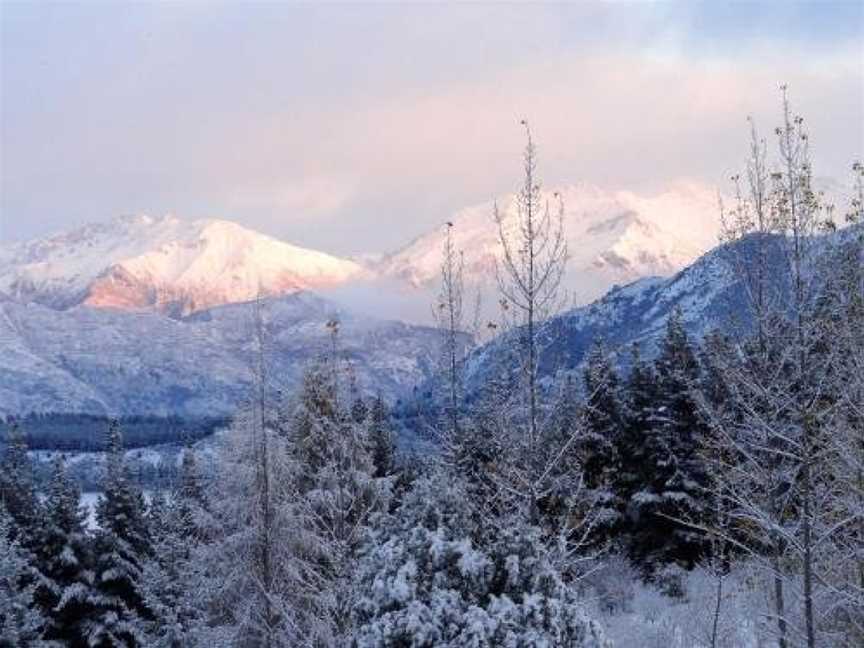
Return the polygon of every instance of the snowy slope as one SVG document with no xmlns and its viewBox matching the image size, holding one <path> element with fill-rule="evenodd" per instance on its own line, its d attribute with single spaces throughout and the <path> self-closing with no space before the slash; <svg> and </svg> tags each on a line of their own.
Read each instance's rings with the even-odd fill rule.
<svg viewBox="0 0 864 648">
<path fill-rule="evenodd" d="M 299 290 L 360 290 L 360 284 L 373 285 L 373 291 L 391 293 L 394 280 L 407 288 L 402 304 L 374 305 L 371 310 L 394 318 L 428 319 L 428 290 L 438 282 L 444 226 L 422 236 L 394 254 L 369 253 L 351 260 L 301 248 L 222 220 L 188 221 L 172 217 L 131 216 L 89 225 L 51 237 L 0 247 L 0 292 L 22 302 L 32 301 L 58 310 L 81 304 L 102 307 L 155 310 L 179 317 L 217 305 L 249 301 L 261 290 L 266 295 L 283 295 Z M 565 220 L 570 256 L 565 284 L 574 303 L 583 304 L 604 294 L 610 287 L 652 275 L 671 276 L 717 242 L 716 195 L 702 186 L 680 184 L 659 195 L 641 196 L 628 191 L 609 192 L 585 184 L 560 189 L 566 207 Z M 494 282 L 494 261 L 500 250 L 490 202 L 464 209 L 451 217 L 457 247 L 464 250 L 469 284 L 490 287 Z M 513 220 L 512 196 L 504 196 L 498 202 Z M 414 317 L 410 301 L 425 300 L 421 318 Z"/>
<path fill-rule="evenodd" d="M 728 247 L 715 248 L 672 277 L 648 277 L 610 291 L 603 297 L 585 306 L 574 308 L 544 323 L 540 328 L 541 350 L 540 366 L 542 375 L 548 377 L 579 368 L 592 344 L 599 340 L 625 365 L 629 363 L 631 345 L 637 342 L 644 357 L 652 357 L 664 332 L 667 319 L 675 307 L 681 308 L 685 328 L 697 340 L 712 330 L 721 326 L 727 329 L 732 320 L 747 327 L 744 289 L 738 281 L 732 267 L 733 260 Z M 466 369 L 469 391 L 477 389 L 492 376 L 508 373 L 510 360 L 506 350 L 506 340 L 498 338 L 475 351 L 468 359 Z M 748 253 L 749 240 L 736 244 L 736 254 Z M 775 242 L 775 254 L 780 255 L 780 244 Z"/>
<path fill-rule="evenodd" d="M 199 416 L 229 415 L 250 394 L 254 347 L 250 303 L 221 306 L 179 319 L 152 312 L 93 308 L 84 304 L 60 311 L 37 304 L 8 300 L 0 303 L 0 415 L 40 411 Z M 439 346 L 439 335 L 431 329 L 352 315 L 335 304 L 304 292 L 264 301 L 263 318 L 265 323 L 268 367 L 273 387 L 290 392 L 299 380 L 307 363 L 324 351 L 329 342 L 326 322 L 336 316 L 340 321 L 340 345 L 355 374 L 359 390 L 370 394 L 381 393 L 391 401 L 406 396 L 414 385 L 430 377 Z"/>
<path fill-rule="evenodd" d="M 354 262 L 288 244 L 244 228 L 228 221 L 214 220 L 186 221 L 171 217 L 134 216 L 88 226 L 47 238 L 0 248 L 0 291 L 22 301 L 30 301 L 61 309 L 80 304 L 127 309 L 153 308 L 176 315 L 182 315 L 216 305 L 251 300 L 260 290 L 266 295 L 277 295 L 329 286 L 362 274 L 362 268 Z"/>
<path fill-rule="evenodd" d="M 614 285 L 633 281 L 645 276 L 668 276 L 681 269 L 717 243 L 718 220 L 716 194 L 704 186 L 693 184 L 680 184 L 665 192 L 652 196 L 641 196 L 628 191 L 608 192 L 593 186 L 583 184 L 556 189 L 563 198 L 565 209 L 564 224 L 570 256 L 565 286 L 576 303 L 583 304 L 602 295 Z M 474 283 L 494 282 L 495 259 L 500 253 L 496 226 L 492 219 L 493 206 L 492 202 L 461 210 L 450 218 L 456 248 L 463 250 L 468 280 Z M 417 286 L 435 285 L 438 278 L 444 234 L 443 223 L 441 228 L 423 235 L 401 250 L 382 258 L 374 266 L 381 275 L 401 278 Z M 512 194 L 498 200 L 510 224 L 516 219 L 513 198 Z M 550 189 L 547 194 L 551 201 L 554 190 Z"/>
<path fill-rule="evenodd" d="M 724 245 L 713 249 L 670 278 L 648 277 L 610 291 L 604 296 L 588 305 L 571 309 L 543 323 L 539 333 L 541 344 L 540 372 L 545 377 L 579 368 L 592 344 L 600 339 L 624 366 L 629 364 L 631 345 L 637 342 L 644 357 L 652 357 L 665 330 L 666 323 L 674 308 L 681 308 L 683 324 L 694 339 L 700 339 L 713 330 L 719 329 L 730 335 L 745 333 L 750 325 L 746 291 L 734 269 L 735 264 L 756 253 L 757 238 L 749 237 L 730 245 Z M 476 350 L 467 360 L 466 372 L 469 389 L 477 389 L 492 377 L 509 373 L 511 361 L 506 349 L 506 340 L 500 337 Z M 766 239 L 765 250 L 769 266 L 780 268 L 787 260 L 784 239 L 773 234 Z M 864 226 L 858 224 L 815 239 L 816 246 L 839 244 L 864 235 Z M 784 274 L 778 273 L 778 283 L 773 287 L 779 295 L 788 294 L 789 287 L 780 281 Z"/>
</svg>

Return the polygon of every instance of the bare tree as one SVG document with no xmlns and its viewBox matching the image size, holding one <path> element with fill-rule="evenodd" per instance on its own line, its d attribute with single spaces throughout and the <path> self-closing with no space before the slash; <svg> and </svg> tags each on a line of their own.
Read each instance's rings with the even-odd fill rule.
<svg viewBox="0 0 864 648">
<path fill-rule="evenodd" d="M 253 346 L 251 358 L 252 390 L 248 404 L 239 411 L 225 439 L 220 455 L 217 509 L 224 531 L 207 558 L 216 585 L 210 596 L 209 612 L 213 640 L 228 645 L 252 645 L 273 648 L 297 645 L 296 639 L 313 635 L 317 615 L 308 593 L 321 580 L 315 561 L 311 559 L 316 540 L 304 531 L 307 527 L 298 516 L 294 476 L 296 472 L 286 440 L 274 427 L 273 403 L 268 385 L 266 333 L 261 297 L 252 304 L 251 335 Z"/>
<path fill-rule="evenodd" d="M 540 386 L 540 361 L 546 346 L 555 337 L 542 332 L 542 324 L 564 304 L 562 282 L 568 257 L 564 226 L 564 207 L 562 197 L 556 193 L 549 197 L 542 191 L 537 175 L 537 154 L 529 125 L 523 120 L 527 141 L 523 156 L 523 182 L 515 197 L 512 211 L 501 210 L 496 203 L 494 213 L 501 253 L 495 269 L 501 300 L 503 332 L 498 343 L 506 348 L 516 367 L 515 380 L 505 379 L 492 413 L 500 437 L 497 446 L 507 464 L 505 474 L 497 476 L 501 498 L 518 501 L 526 507 L 527 519 L 531 524 L 540 524 L 540 503 L 553 496 L 568 492 L 568 506 L 583 507 L 581 467 L 574 459 L 576 438 L 584 427 L 584 421 L 574 420 L 564 435 L 556 428 L 552 409 Z M 580 510 L 579 514 L 561 512 L 560 518 L 568 522 L 555 532 L 569 537 L 565 544 L 574 547 L 583 545 L 591 526 L 589 510 Z"/>
<path fill-rule="evenodd" d="M 464 289 L 463 271 L 464 267 L 464 257 L 462 251 L 456 250 L 452 235 L 453 223 L 448 221 L 445 226 L 445 237 L 442 252 L 442 261 L 440 274 L 441 286 L 433 311 L 433 317 L 442 335 L 443 372 L 445 376 L 447 404 L 445 410 L 446 425 L 443 437 L 445 446 L 458 443 L 460 432 L 460 404 L 462 397 L 462 375 L 461 366 L 466 346 L 463 341 L 464 333 L 464 315 L 463 311 Z"/>
<path fill-rule="evenodd" d="M 771 176 L 768 166 L 766 141 L 758 135 L 753 119 L 748 117 L 750 125 L 750 143 L 744 183 L 738 174 L 732 178 L 735 189 L 735 201 L 731 210 L 726 210 L 721 200 L 721 239 L 727 244 L 725 250 L 747 297 L 748 314 L 754 328 L 755 340 L 747 350 L 750 371 L 767 376 L 773 375 L 774 358 L 768 344 L 776 319 L 771 315 L 778 310 L 783 287 L 772 267 L 776 261 L 774 238 L 782 231 L 776 212 L 772 207 Z M 781 564 L 785 542 L 777 530 L 781 525 L 787 510 L 780 495 L 784 487 L 785 477 L 777 464 L 783 461 L 768 450 L 774 443 L 769 439 L 760 439 L 760 452 L 751 455 L 753 461 L 770 465 L 772 469 L 751 471 L 738 465 L 739 457 L 752 454 L 740 451 L 729 451 L 728 447 L 746 443 L 742 438 L 727 431 L 736 421 L 734 414 L 730 422 L 727 410 L 721 420 L 715 404 L 712 414 L 718 435 L 709 439 L 717 444 L 706 453 L 714 467 L 712 484 L 716 489 L 715 495 L 722 502 L 742 491 L 747 492 L 758 484 L 766 500 L 760 504 L 767 538 L 761 538 L 769 548 L 773 586 L 774 619 L 777 625 L 779 648 L 786 648 L 788 636 L 784 580 Z M 748 238 L 749 246 L 735 244 Z M 729 529 L 720 529 L 720 535 L 726 535 Z M 750 408 L 752 413 L 758 408 L 754 403 Z M 730 381 L 727 365 L 725 380 Z M 752 502 L 747 502 L 745 508 L 752 508 Z M 724 358 L 714 358 L 722 364 Z"/>
<path fill-rule="evenodd" d="M 511 313 L 509 322 L 518 326 L 522 386 L 528 410 L 526 435 L 529 451 L 538 443 L 539 410 L 538 399 L 538 364 L 541 347 L 538 337 L 538 325 L 556 311 L 562 303 L 560 288 L 568 256 L 567 244 L 564 234 L 564 201 L 557 192 L 554 196 L 556 204 L 552 205 L 542 192 L 537 175 L 537 154 L 528 123 L 522 120 L 527 139 L 523 157 L 524 180 L 515 198 L 516 219 L 510 219 L 495 203 L 494 212 L 502 254 L 501 260 L 496 263 L 496 276 L 505 312 Z"/>
<path fill-rule="evenodd" d="M 793 116 L 784 86 L 782 90 L 782 124 L 777 129 L 777 169 L 769 173 L 765 145 L 751 129 L 751 158 L 748 162 L 745 191 L 736 176 L 736 203 L 731 212 L 724 212 L 724 228 L 733 268 L 746 291 L 753 335 L 737 335 L 734 353 L 716 359 L 733 407 L 729 413 L 707 406 L 717 448 L 712 454 L 715 475 L 721 476 L 715 489 L 730 517 L 730 529 L 721 531 L 732 543 L 759 559 L 766 554 L 773 583 L 774 611 L 780 648 L 785 648 L 799 633 L 808 648 L 813 648 L 819 643 L 820 623 L 826 616 L 831 585 L 824 569 L 824 552 L 839 532 L 837 504 L 837 459 L 831 440 L 836 436 L 837 416 L 835 379 L 837 351 L 830 334 L 837 313 L 828 299 L 835 269 L 823 262 L 833 254 L 834 238 L 821 237 L 830 210 L 813 187 L 808 136 L 801 117 Z M 790 614 L 788 594 L 800 595 L 800 614 Z M 793 616 L 802 619 L 800 626 L 792 623 Z"/>
</svg>

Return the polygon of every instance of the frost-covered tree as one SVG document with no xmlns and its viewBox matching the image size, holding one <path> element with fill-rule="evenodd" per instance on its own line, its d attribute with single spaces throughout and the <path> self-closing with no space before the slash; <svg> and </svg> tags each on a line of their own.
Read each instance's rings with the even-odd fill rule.
<svg viewBox="0 0 864 648">
<path fill-rule="evenodd" d="M 80 492 L 76 484 L 67 477 L 62 459 L 58 457 L 54 463 L 43 506 L 44 513 L 38 532 L 38 541 L 33 550 L 34 563 L 39 574 L 34 592 L 34 600 L 42 610 L 47 620 L 44 635 L 46 639 L 60 641 L 69 646 L 87 646 L 92 629 L 90 623 L 101 611 L 97 604 L 100 596 L 94 588 L 93 555 L 90 538 L 85 529 L 85 514 L 80 505 Z"/>
<path fill-rule="evenodd" d="M 635 365 L 631 376 L 633 425 L 638 426 L 641 438 L 632 439 L 639 448 L 628 448 L 628 452 L 638 453 L 638 463 L 626 470 L 638 473 L 629 498 L 630 554 L 649 574 L 664 563 L 677 562 L 686 567 L 692 567 L 705 549 L 704 533 L 686 522 L 703 524 L 706 511 L 704 493 L 706 476 L 701 451 L 704 428 L 697 401 L 691 394 L 691 386 L 699 379 L 699 368 L 694 349 L 684 329 L 680 310 L 675 309 L 669 317 L 651 378 L 646 374 L 643 366 Z"/>
<path fill-rule="evenodd" d="M 380 394 L 373 401 L 368 421 L 368 437 L 373 468 L 373 477 L 378 478 L 386 477 L 392 474 L 395 468 L 395 442 L 390 411 Z"/>
<path fill-rule="evenodd" d="M 253 388 L 248 405 L 240 410 L 220 444 L 218 478 L 214 483 L 213 507 L 222 530 L 202 557 L 211 578 L 206 609 L 206 626 L 200 635 L 202 644 L 276 648 L 303 645 L 315 645 L 328 636 L 329 626 L 327 616 L 318 598 L 323 582 L 320 572 L 321 553 L 319 540 L 312 531 L 312 522 L 302 516 L 307 512 L 298 505 L 299 497 L 296 465 L 288 435 L 281 427 L 268 379 L 264 314 L 261 301 L 257 300 L 254 307 L 251 334 L 254 350 L 251 369 Z"/>
<path fill-rule="evenodd" d="M 170 502 L 175 505 L 182 527 L 183 536 L 193 539 L 196 543 L 207 544 L 217 533 L 217 523 L 213 515 L 213 505 L 209 491 L 210 486 L 202 473 L 197 460 L 195 451 L 191 448 L 187 448 L 183 451 L 177 484 L 171 491 Z"/>
<path fill-rule="evenodd" d="M 594 344 L 589 354 L 583 376 L 585 399 L 582 431 L 575 444 L 580 461 L 579 467 L 584 475 L 586 491 L 596 509 L 598 532 L 608 539 L 619 525 L 623 504 L 611 486 L 614 478 L 621 468 L 618 453 L 619 439 L 624 427 L 624 414 L 620 396 L 618 377 L 611 358 L 600 342 Z"/>
<path fill-rule="evenodd" d="M 206 609 L 208 629 L 202 635 L 202 644 L 283 647 L 308 644 L 326 631 L 325 615 L 315 595 L 323 583 L 319 573 L 320 552 L 317 538 L 309 532 L 310 522 L 300 518 L 295 468 L 288 440 L 264 420 L 256 402 L 237 414 L 220 447 L 219 476 L 215 483 L 214 508 L 223 530 L 202 557 L 210 574 L 209 597 Z"/>
<path fill-rule="evenodd" d="M 36 496 L 32 464 L 28 455 L 28 448 L 26 439 L 19 425 L 13 422 L 7 432 L 5 448 L 0 466 L 0 502 L 11 516 L 12 522 L 11 533 L 16 536 L 20 533 L 23 545 L 35 537 L 34 533 L 39 515 L 39 503 Z"/>
<path fill-rule="evenodd" d="M 152 619 L 152 612 L 147 606 L 143 590 L 142 569 L 153 552 L 146 516 L 146 504 L 141 490 L 130 481 L 125 460 L 122 436 L 119 424 L 113 420 L 107 432 L 105 477 L 101 485 L 102 494 L 96 508 L 96 517 L 99 527 L 94 540 L 94 584 L 96 592 L 94 600 L 98 610 L 88 627 L 88 642 L 94 646 L 138 646 L 144 644 L 144 624 Z"/>
<path fill-rule="evenodd" d="M 522 120 L 528 138 L 523 158 L 523 182 L 515 198 L 515 218 L 508 218 L 507 213 L 495 206 L 493 216 L 498 228 L 501 259 L 496 265 L 496 275 L 501 296 L 502 316 L 507 330 L 502 342 L 511 344 L 511 356 L 517 364 L 516 383 L 508 385 L 506 442 L 501 445 L 510 449 L 515 460 L 510 463 L 507 490 L 517 505 L 525 507 L 531 520 L 537 524 L 540 516 L 540 504 L 551 486 L 548 479 L 560 458 L 559 449 L 545 447 L 543 440 L 549 420 L 549 409 L 541 393 L 539 377 L 540 358 L 545 346 L 539 334 L 539 325 L 561 306 L 560 288 L 568 254 L 563 222 L 564 208 L 560 196 L 556 193 L 554 205 L 544 198 L 537 175 L 537 159 L 536 148 L 527 122 Z"/>
<path fill-rule="evenodd" d="M 554 646 L 574 648 L 607 646 L 601 628 L 585 616 L 573 588 L 562 580 L 554 554 L 548 551 L 540 530 L 514 517 L 493 527 L 477 513 L 461 482 L 450 474 L 440 473 L 419 479 L 393 516 L 381 521 L 359 569 L 360 597 L 353 606 L 358 628 L 352 645 L 365 648 L 393 646 L 439 647 L 474 646 Z"/>
<path fill-rule="evenodd" d="M 825 264 L 830 267 L 820 310 L 825 323 L 823 352 L 830 355 L 831 400 L 835 406 L 831 432 L 827 436 L 826 454 L 832 467 L 829 477 L 836 486 L 827 503 L 833 510 L 830 516 L 836 530 L 825 540 L 827 546 L 818 556 L 819 581 L 830 584 L 829 601 L 822 603 L 825 633 L 835 642 L 844 641 L 852 645 L 864 641 L 864 224 L 864 166 L 857 162 L 853 167 L 856 190 L 846 221 L 851 227 L 834 236 L 839 239 L 826 254 Z"/>
<path fill-rule="evenodd" d="M 466 350 L 466 346 L 462 339 L 465 330 L 464 313 L 465 288 L 464 283 L 464 259 L 463 252 L 456 249 L 453 237 L 453 223 L 449 222 L 445 224 L 445 231 L 440 274 L 440 290 L 432 310 L 432 314 L 442 338 L 440 377 L 442 389 L 443 414 L 442 429 L 438 435 L 445 455 L 451 455 L 448 460 L 457 461 L 464 440 L 462 427 L 463 407 L 463 361 Z"/>
<path fill-rule="evenodd" d="M 17 648 L 21 646 L 35 645 L 44 626 L 45 620 L 40 613 L 40 609 L 33 599 L 34 586 L 34 576 L 27 552 L 12 534 L 12 518 L 0 502 L 0 648 Z"/>
<path fill-rule="evenodd" d="M 726 445 L 709 454 L 714 460 L 713 474 L 723 476 L 717 485 L 737 535 L 746 532 L 746 541 L 738 545 L 762 562 L 772 579 L 773 618 L 781 648 L 791 645 L 797 634 L 809 648 L 833 639 L 823 620 L 829 617 L 837 594 L 829 574 L 833 561 L 824 558 L 845 525 L 837 515 L 838 464 L 835 443 L 838 421 L 837 393 L 843 372 L 835 361 L 839 347 L 827 334 L 837 310 L 827 307 L 826 292 L 838 268 L 823 261 L 840 236 L 822 237 L 830 212 L 813 186 L 808 137 L 802 118 L 793 115 L 783 87 L 782 124 L 776 129 L 777 153 L 774 171 L 769 169 L 766 144 L 753 132 L 745 183 L 724 223 L 732 267 L 746 291 L 749 330 L 737 331 L 735 353 L 717 361 L 735 409 L 732 417 L 705 403 L 714 438 Z"/>
<path fill-rule="evenodd" d="M 208 558 L 219 533 L 219 522 L 215 517 L 205 481 L 198 467 L 195 453 L 191 447 L 183 451 L 177 483 L 169 493 L 157 493 L 152 497 L 148 513 L 154 554 L 144 567 L 144 581 L 147 605 L 153 612 L 156 620 L 150 627 L 149 633 L 151 645 L 172 648 L 199 645 L 205 635 L 207 602 L 206 591 L 215 584 L 208 576 Z"/>
<path fill-rule="evenodd" d="M 652 435 L 653 415 L 657 397 L 656 377 L 652 366 L 642 359 L 638 346 L 634 345 L 631 350 L 631 368 L 624 387 L 624 418 L 621 433 L 617 439 L 617 454 L 620 464 L 620 469 L 613 479 L 612 485 L 617 497 L 624 507 L 624 518 L 622 522 L 623 538 L 619 538 L 619 543 L 623 544 L 632 557 L 631 539 L 639 525 L 643 523 L 640 500 L 635 497 L 640 492 L 651 476 L 647 473 L 651 454 L 651 445 L 649 441 Z"/>
<path fill-rule="evenodd" d="M 352 577 L 358 551 L 366 536 L 372 513 L 386 506 L 388 490 L 387 478 L 377 478 L 367 421 L 357 421 L 352 417 L 345 388 L 346 366 L 340 357 L 338 347 L 338 321 L 330 322 L 331 342 L 329 354 L 307 369 L 299 394 L 292 400 L 288 436 L 296 472 L 295 476 L 297 503 L 305 521 L 312 521 L 307 531 L 318 539 L 320 588 L 315 594 L 317 602 L 325 611 L 329 622 L 328 641 L 339 642 L 350 636 L 350 607 L 354 593 Z"/>
</svg>

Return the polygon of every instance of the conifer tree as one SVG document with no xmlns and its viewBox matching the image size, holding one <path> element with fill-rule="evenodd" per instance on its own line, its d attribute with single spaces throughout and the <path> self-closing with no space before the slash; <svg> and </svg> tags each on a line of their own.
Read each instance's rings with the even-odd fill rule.
<svg viewBox="0 0 864 648">
<path fill-rule="evenodd" d="M 653 422 L 653 414 L 657 396 L 656 379 L 652 366 L 642 359 L 638 345 L 634 344 L 631 350 L 631 365 L 625 388 L 624 417 L 622 432 L 617 441 L 616 453 L 619 458 L 620 469 L 613 481 L 613 488 L 626 513 L 622 522 L 628 552 L 633 557 L 635 553 L 632 538 L 636 531 L 644 522 L 642 518 L 642 503 L 635 498 L 650 478 L 647 461 L 649 456 L 648 442 Z"/>
<path fill-rule="evenodd" d="M 142 492 L 130 482 L 125 462 L 121 429 L 114 420 L 109 426 L 106 445 L 106 469 L 102 487 L 102 496 L 97 504 L 96 518 L 100 528 L 95 537 L 95 585 L 97 592 L 96 600 L 99 610 L 90 630 L 88 641 L 97 646 L 138 646 L 144 643 L 144 622 L 152 620 L 152 611 L 147 607 L 143 590 L 142 571 L 145 563 L 153 553 L 146 517 L 146 506 Z"/>
<path fill-rule="evenodd" d="M 395 468 L 395 457 L 394 438 L 390 413 L 387 406 L 380 394 L 373 401 L 369 418 L 369 430 L 368 434 L 372 463 L 374 468 L 372 477 L 379 479 L 391 475 Z"/>
<path fill-rule="evenodd" d="M 393 516 L 387 516 L 377 525 L 369 550 L 364 556 L 358 571 L 360 586 L 353 612 L 357 629 L 352 645 L 360 648 L 414 646 L 420 648 L 470 646 L 559 646 L 563 648 L 604 648 L 608 645 L 599 626 L 587 618 L 580 606 L 575 588 L 563 580 L 555 553 L 547 547 L 540 530 L 516 516 L 487 521 L 456 472 L 440 470 L 417 480 Z"/>
<path fill-rule="evenodd" d="M 576 444 L 586 488 L 596 508 L 598 531 L 608 537 L 617 526 L 623 506 L 612 488 L 612 480 L 621 468 L 617 451 L 624 424 L 619 392 L 618 378 L 612 362 L 602 345 L 598 341 L 589 353 L 584 374 L 585 404 L 583 430 Z"/>
<path fill-rule="evenodd" d="M 630 402 L 627 422 L 620 450 L 623 472 L 617 479 L 619 493 L 628 503 L 629 554 L 649 575 L 664 563 L 676 562 L 690 568 L 701 556 L 705 547 L 704 534 L 691 525 L 702 523 L 705 510 L 704 494 L 706 477 L 701 451 L 704 428 L 697 400 L 692 393 L 700 375 L 696 354 L 684 328 L 681 311 L 675 308 L 669 317 L 654 368 L 650 369 L 635 356 L 628 387 Z"/>
<path fill-rule="evenodd" d="M 205 480 L 201 473 L 193 448 L 185 448 L 182 457 L 178 482 L 172 493 L 171 499 L 176 508 L 182 527 L 183 537 L 188 538 L 198 543 L 206 544 L 212 539 L 216 532 L 211 502 Z"/>
<path fill-rule="evenodd" d="M 662 514 L 673 520 L 670 537 L 666 540 L 670 545 L 666 556 L 690 568 L 701 558 L 706 547 L 703 529 L 707 523 L 706 488 L 706 469 L 701 451 L 704 446 L 705 426 L 694 391 L 699 386 L 700 370 L 695 351 L 684 328 L 680 308 L 675 308 L 670 316 L 655 366 L 658 382 L 658 405 L 655 416 L 656 433 L 660 436 L 660 456 L 655 457 L 658 475 L 662 475 L 663 483 L 658 495 L 663 499 Z"/>
<path fill-rule="evenodd" d="M 60 641 L 69 646 L 87 646 L 90 632 L 90 622 L 100 611 L 95 604 L 96 594 L 94 589 L 93 554 L 85 527 L 85 514 L 80 505 L 80 492 L 76 484 L 67 477 L 62 459 L 58 457 L 54 464 L 43 507 L 44 514 L 38 535 L 38 543 L 34 551 L 34 562 L 39 573 L 33 599 L 42 608 L 47 620 L 44 635 L 46 639 Z"/>
<path fill-rule="evenodd" d="M 180 500 L 187 496 L 182 485 L 170 500 L 163 493 L 154 494 L 149 510 L 153 555 L 145 564 L 143 571 L 144 594 L 147 607 L 153 612 L 154 620 L 149 629 L 148 645 L 161 648 L 182 648 L 198 645 L 199 631 L 204 622 L 204 601 L 198 590 L 207 585 L 202 569 L 203 561 L 201 537 L 198 532 L 190 504 Z"/>
<path fill-rule="evenodd" d="M 184 450 L 181 462 L 179 479 L 168 501 L 166 532 L 157 540 L 156 554 L 161 557 L 159 571 L 165 585 L 168 596 L 161 597 L 164 607 L 166 599 L 174 622 L 174 631 L 169 635 L 164 635 L 166 645 L 190 646 L 201 637 L 200 629 L 206 621 L 206 598 L 204 594 L 214 584 L 206 568 L 208 554 L 214 550 L 214 542 L 219 532 L 219 522 L 215 515 L 214 507 L 207 483 L 199 467 L 195 452 L 191 447 Z"/>
<path fill-rule="evenodd" d="M 13 536 L 21 535 L 21 544 L 26 547 L 35 536 L 35 529 L 39 515 L 39 503 L 36 496 L 32 464 L 28 455 L 27 441 L 19 425 L 13 421 L 7 432 L 5 448 L 0 466 L 0 502 L 11 516 L 12 524 L 11 532 Z"/>
<path fill-rule="evenodd" d="M 12 533 L 13 519 L 0 502 L 0 648 L 17 648 L 21 646 L 36 645 L 46 621 L 40 613 L 40 607 L 34 602 L 34 575 L 27 552 Z"/>
<path fill-rule="evenodd" d="M 330 621 L 330 641 L 343 641 L 350 633 L 349 612 L 353 594 L 352 575 L 358 552 L 366 535 L 372 513 L 386 506 L 388 488 L 385 482 L 374 477 L 376 470 L 370 450 L 367 422 L 356 423 L 347 404 L 343 374 L 344 366 L 338 353 L 338 321 L 330 323 L 331 343 L 328 355 L 307 370 L 302 387 L 295 402 L 289 439 L 296 468 L 298 504 L 304 512 L 304 519 L 314 520 L 309 532 L 319 539 L 321 553 L 320 572 L 324 580 L 317 596 L 320 605 L 327 610 Z"/>
</svg>

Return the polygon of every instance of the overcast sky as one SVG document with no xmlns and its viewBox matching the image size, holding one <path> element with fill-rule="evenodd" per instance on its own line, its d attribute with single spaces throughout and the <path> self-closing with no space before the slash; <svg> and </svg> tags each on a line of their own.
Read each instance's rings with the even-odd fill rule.
<svg viewBox="0 0 864 648">
<path fill-rule="evenodd" d="M 4 4 L 0 10 L 2 145 L 0 161 L 0 242 L 25 239 L 86 222 L 132 213 L 227 218 L 298 243 L 342 254 L 389 250 L 442 221 L 450 211 L 508 192 L 518 182 L 522 116 L 531 120 L 539 144 L 542 176 L 547 185 L 582 182 L 649 192 L 684 178 L 719 186 L 745 159 L 748 113 L 769 133 L 779 119 L 778 83 L 788 82 L 794 103 L 810 124 L 816 173 L 845 182 L 851 161 L 864 155 L 864 6 L 861 2 L 797 4 L 635 4 L 616 2 L 570 5 L 328 5 L 172 3 Z"/>
</svg>

